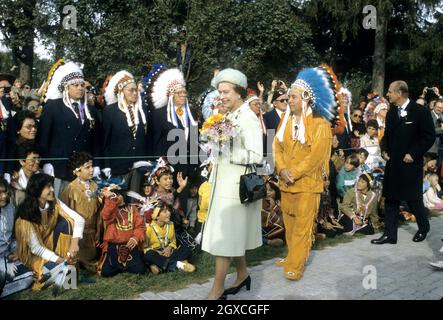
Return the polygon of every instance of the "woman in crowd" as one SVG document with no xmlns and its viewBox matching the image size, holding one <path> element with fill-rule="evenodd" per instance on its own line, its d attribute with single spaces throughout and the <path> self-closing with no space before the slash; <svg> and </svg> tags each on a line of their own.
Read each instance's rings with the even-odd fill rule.
<svg viewBox="0 0 443 320">
<path fill-rule="evenodd" d="M 35 273 L 35 282 L 33 286 L 33 290 L 40 290 L 42 286 L 42 277 L 47 269 L 52 269 L 55 265 L 63 262 L 66 260 L 71 264 L 77 263 L 77 256 L 79 249 L 79 240 L 82 238 L 85 221 L 79 214 L 72 210 L 54 196 L 54 178 L 46 174 L 38 173 L 31 176 L 26 189 L 26 197 L 17 209 L 18 218 L 16 222 L 15 229 L 17 244 L 17 254 L 19 259 L 30 269 Z"/>
<path fill-rule="evenodd" d="M 38 146 L 32 141 L 26 141 L 19 145 L 16 154 L 19 159 L 24 159 L 18 161 L 20 165 L 20 169 L 12 176 L 11 182 L 11 186 L 13 190 L 13 194 L 12 201 L 17 208 L 21 204 L 27 195 L 25 191 L 29 180 L 32 175 L 40 171 L 40 150 Z"/>
</svg>

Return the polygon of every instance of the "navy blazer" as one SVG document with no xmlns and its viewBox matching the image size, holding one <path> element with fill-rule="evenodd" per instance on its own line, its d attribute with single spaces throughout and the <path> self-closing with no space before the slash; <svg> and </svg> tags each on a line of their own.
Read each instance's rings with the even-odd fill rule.
<svg viewBox="0 0 443 320">
<path fill-rule="evenodd" d="M 274 129 L 276 132 L 281 119 L 277 112 L 275 108 L 274 109 L 270 111 L 265 113 L 263 116 L 264 123 L 267 129 Z"/>
<path fill-rule="evenodd" d="M 132 167 L 134 162 L 140 161 L 153 160 L 146 157 L 151 157 L 151 142 L 149 138 L 151 130 L 150 125 L 150 115 L 144 105 L 143 108 L 146 118 L 146 131 L 139 111 L 139 121 L 135 139 L 127 121 L 126 114 L 118 108 L 118 104 L 114 103 L 104 108 L 103 115 L 103 134 L 104 138 L 103 147 L 103 151 L 104 157 L 122 157 L 118 159 L 105 159 L 103 168 L 111 168 L 111 174 L 114 176 L 124 175 L 128 173 Z"/>
<path fill-rule="evenodd" d="M 178 140 L 176 136 L 174 141 L 168 141 L 167 136 L 171 130 L 177 129 L 175 126 L 167 121 L 167 107 L 152 110 L 153 150 L 153 155 L 157 157 L 163 156 L 167 156 L 169 148 L 173 147 L 175 149 L 174 156 L 179 157 L 178 147 L 176 144 Z M 193 156 L 199 154 L 198 137 L 198 126 L 190 126 L 189 131 L 189 137 L 186 144 L 186 153 L 182 155 L 181 159 L 184 163 L 173 165 L 175 170 L 183 172 L 187 175 L 193 175 L 198 165 L 198 159 Z M 184 129 L 180 121 L 178 121 L 179 129 Z M 197 161 L 197 163 L 191 164 L 192 161 Z M 175 159 L 168 159 L 171 162 Z"/>
<path fill-rule="evenodd" d="M 37 140 L 42 152 L 42 156 L 46 158 L 68 158 L 72 156 L 73 152 L 87 152 L 95 157 L 100 156 L 100 146 L 99 135 L 95 133 L 98 126 L 97 117 L 93 108 L 89 108 L 93 121 L 87 119 L 85 113 L 85 120 L 83 124 L 77 118 L 73 110 L 67 107 L 61 98 L 60 99 L 48 100 L 44 105 L 38 128 Z M 67 160 L 49 160 L 45 163 L 51 163 L 54 168 L 55 177 L 65 180 L 70 180 L 73 174 L 67 170 Z M 99 161 L 95 160 L 93 165 L 99 165 Z"/>
</svg>

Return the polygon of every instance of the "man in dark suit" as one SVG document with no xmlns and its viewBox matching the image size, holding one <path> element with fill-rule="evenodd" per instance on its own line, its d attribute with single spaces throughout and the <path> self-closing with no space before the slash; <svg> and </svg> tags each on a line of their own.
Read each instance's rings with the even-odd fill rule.
<svg viewBox="0 0 443 320">
<path fill-rule="evenodd" d="M 12 107 L 12 102 L 9 94 L 11 89 L 12 84 L 15 80 L 14 76 L 7 74 L 0 74 L 0 158 L 13 159 L 12 146 L 15 145 L 15 134 L 13 117 L 11 113 Z M 11 174 L 12 162 L 0 162 L 0 178 L 4 177 L 7 181 L 9 183 L 11 179 Z"/>
<path fill-rule="evenodd" d="M 286 110 L 288 99 L 286 92 L 281 89 L 275 91 L 272 97 L 271 101 L 274 107 L 272 110 L 264 114 L 263 117 L 266 128 L 268 130 L 272 129 L 276 131 L 281 119 L 282 115 Z"/>
<path fill-rule="evenodd" d="M 88 107 L 85 90 L 85 84 L 82 71 L 78 65 L 72 62 L 68 62 L 60 66 L 54 73 L 46 94 L 46 99 L 40 119 L 37 140 L 42 150 L 42 156 L 45 158 L 54 158 L 46 161 L 43 167 L 43 171 L 55 176 L 54 189 L 57 197 L 72 178 L 72 173 L 68 171 L 67 164 L 67 160 L 75 152 L 87 152 L 91 154 L 95 157 L 100 155 L 100 148 L 101 144 L 98 140 L 99 135 L 95 134 L 97 125 L 97 115 L 94 109 Z M 98 176 L 100 172 L 98 160 L 94 160 L 94 176 Z"/>
<path fill-rule="evenodd" d="M 413 242 L 419 242 L 425 239 L 430 227 L 423 201 L 422 185 L 423 181 L 423 156 L 435 142 L 435 132 L 431 114 L 429 110 L 409 100 L 408 85 L 403 81 L 394 81 L 389 87 L 387 96 L 392 106 L 387 115 L 385 132 L 381 145 L 383 157 L 387 161 L 383 185 L 383 194 L 385 198 L 385 229 L 381 238 L 370 241 L 374 244 L 396 243 L 400 201 L 405 201 L 415 216 L 418 224 L 418 230 L 413 238 Z"/>
<path fill-rule="evenodd" d="M 103 161 L 105 169 L 103 171 L 107 177 L 124 177 L 129 185 L 130 190 L 140 192 L 141 181 L 142 177 L 137 170 L 131 170 L 136 162 L 143 160 L 148 159 L 151 154 L 150 132 L 149 115 L 146 108 L 142 102 L 136 82 L 132 74 L 124 70 L 116 73 L 110 80 L 105 95 L 106 102 L 107 104 L 103 112 L 103 121 L 104 135 L 103 152 L 106 159 Z"/>
</svg>

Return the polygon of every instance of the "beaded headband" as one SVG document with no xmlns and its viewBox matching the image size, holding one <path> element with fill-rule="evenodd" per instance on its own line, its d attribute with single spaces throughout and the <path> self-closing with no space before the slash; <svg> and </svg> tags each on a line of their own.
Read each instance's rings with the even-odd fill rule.
<svg viewBox="0 0 443 320">
<path fill-rule="evenodd" d="M 65 76 L 60 83 L 59 87 L 58 88 L 60 92 L 63 92 L 64 88 L 72 84 L 80 83 L 84 83 L 84 77 L 82 73 L 78 72 L 74 72 Z"/>
</svg>

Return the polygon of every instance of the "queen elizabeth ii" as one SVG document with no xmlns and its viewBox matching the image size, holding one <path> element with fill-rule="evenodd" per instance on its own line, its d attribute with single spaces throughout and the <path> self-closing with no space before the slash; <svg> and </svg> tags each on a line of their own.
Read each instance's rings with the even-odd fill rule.
<svg viewBox="0 0 443 320">
<path fill-rule="evenodd" d="M 232 144 L 231 152 L 225 153 L 218 158 L 210 177 L 212 188 L 207 220 L 203 231 L 202 249 L 215 257 L 216 272 L 213 286 L 208 299 L 216 299 L 225 298 L 227 294 L 236 294 L 244 285 L 248 291 L 252 281 L 246 267 L 245 251 L 257 248 L 262 245 L 260 212 L 261 212 L 261 201 L 241 205 L 239 194 L 239 186 L 240 176 L 245 173 L 246 165 L 261 163 L 263 155 L 262 132 L 258 118 L 244 101 L 246 96 L 247 80 L 246 76 L 238 70 L 230 69 L 224 69 L 213 79 L 219 92 L 222 103 L 228 110 L 226 116 L 236 128 L 236 135 Z M 232 287 L 224 290 L 224 283 L 232 257 L 234 260 L 237 273 L 237 277 Z"/>
</svg>

